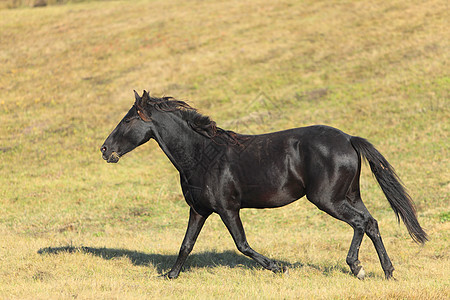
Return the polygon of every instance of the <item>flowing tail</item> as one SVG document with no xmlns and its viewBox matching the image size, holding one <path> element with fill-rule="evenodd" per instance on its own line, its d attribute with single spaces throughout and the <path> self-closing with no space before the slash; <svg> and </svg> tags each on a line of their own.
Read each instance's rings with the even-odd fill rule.
<svg viewBox="0 0 450 300">
<path fill-rule="evenodd" d="M 394 169 L 372 144 L 365 139 L 354 136 L 353 135 L 350 140 L 357 153 L 367 160 L 374 175 L 391 206 L 396 215 L 398 222 L 400 217 L 407 228 L 410 235 L 415 242 L 424 244 L 429 239 L 425 231 L 424 231 L 417 220 L 415 207 L 413 201 L 402 184 Z"/>
</svg>

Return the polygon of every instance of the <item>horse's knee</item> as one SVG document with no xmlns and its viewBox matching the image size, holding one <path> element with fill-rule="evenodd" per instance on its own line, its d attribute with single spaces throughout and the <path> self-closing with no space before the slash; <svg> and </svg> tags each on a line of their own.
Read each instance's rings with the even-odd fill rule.
<svg viewBox="0 0 450 300">
<path fill-rule="evenodd" d="M 380 237 L 378 224 L 377 220 L 372 217 L 368 220 L 368 222 L 366 228 L 366 234 L 370 237 Z"/>
<path fill-rule="evenodd" d="M 351 220 L 350 224 L 353 228 L 355 232 L 355 234 L 360 235 L 364 235 L 365 231 L 366 232 L 370 219 L 370 217 L 365 214 L 361 214 Z"/>
</svg>

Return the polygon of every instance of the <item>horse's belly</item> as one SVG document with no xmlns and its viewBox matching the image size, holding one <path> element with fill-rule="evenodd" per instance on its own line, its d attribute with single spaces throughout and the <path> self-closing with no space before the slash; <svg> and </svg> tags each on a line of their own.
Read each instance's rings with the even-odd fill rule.
<svg viewBox="0 0 450 300">
<path fill-rule="evenodd" d="M 245 192 L 242 196 L 241 205 L 242 208 L 271 208 L 280 207 L 291 203 L 299 199 L 305 195 L 305 191 L 300 185 L 293 187 L 285 187 L 277 189 L 274 189 L 266 187 L 257 186 L 251 187 L 247 187 Z"/>
</svg>

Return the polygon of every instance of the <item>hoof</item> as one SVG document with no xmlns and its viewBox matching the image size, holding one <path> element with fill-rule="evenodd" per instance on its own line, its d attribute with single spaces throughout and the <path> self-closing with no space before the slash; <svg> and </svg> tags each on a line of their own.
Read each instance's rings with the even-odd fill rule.
<svg viewBox="0 0 450 300">
<path fill-rule="evenodd" d="M 358 279 L 363 280 L 364 280 L 365 276 L 365 269 L 364 271 L 363 267 L 361 267 L 357 275 L 356 276 Z"/>
<path fill-rule="evenodd" d="M 392 267 L 387 270 L 385 270 L 385 278 L 388 280 L 392 280 L 396 281 L 396 280 L 393 276 L 393 274 L 394 268 Z"/>
<path fill-rule="evenodd" d="M 393 281 L 398 281 L 395 277 L 391 276 L 390 277 L 385 279 Z"/>
<path fill-rule="evenodd" d="M 174 275 L 172 274 L 171 276 L 170 272 L 167 273 L 159 275 L 160 278 L 165 278 L 163 279 L 170 280 L 175 279 L 179 276 L 178 275 Z"/>
<path fill-rule="evenodd" d="M 289 273 L 289 268 L 286 266 L 280 265 L 282 264 L 277 264 L 275 268 L 272 269 L 272 273 L 273 272 L 277 274 L 283 274 L 288 275 Z"/>
<path fill-rule="evenodd" d="M 350 268 L 353 275 L 357 277 L 358 279 L 363 280 L 365 277 L 365 271 L 358 260 L 351 264 L 349 263 Z"/>
<path fill-rule="evenodd" d="M 388 273 L 390 274 L 385 274 L 386 281 L 387 280 L 397 281 L 397 279 L 393 277 L 392 272 Z"/>
</svg>

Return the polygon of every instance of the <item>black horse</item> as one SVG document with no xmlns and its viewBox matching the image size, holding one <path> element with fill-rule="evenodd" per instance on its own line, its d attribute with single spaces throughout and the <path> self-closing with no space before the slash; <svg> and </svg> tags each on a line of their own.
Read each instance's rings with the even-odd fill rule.
<svg viewBox="0 0 450 300">
<path fill-rule="evenodd" d="M 229 231 L 239 251 L 253 259 L 265 268 L 277 272 L 286 272 L 286 268 L 253 250 L 248 244 L 239 214 L 240 208 L 272 208 L 286 205 L 304 196 L 319 208 L 332 216 L 349 224 L 355 230 L 346 260 L 353 274 L 360 279 L 364 279 L 365 273 L 358 259 L 360 245 L 365 233 L 373 241 L 387 280 L 391 278 L 394 269 L 383 244 L 376 220 L 371 215 L 361 200 L 359 182 L 362 156 L 368 161 L 371 169 L 397 217 L 402 219 L 414 241 L 424 244 L 428 237 L 417 220 L 413 202 L 398 178 L 393 168 L 383 156 L 365 139 L 347 134 L 335 128 L 324 126 L 312 126 L 259 135 L 242 135 L 216 127 L 215 122 L 199 113 L 186 103 L 169 97 L 152 98 L 145 90 L 141 98 L 135 91 L 135 103 L 106 140 L 100 150 L 106 162 L 117 163 L 120 157 L 153 137 L 179 172 L 182 191 L 190 209 L 188 227 L 175 264 L 165 277 L 176 278 L 193 246 L 206 219 L 213 212 L 219 215 Z"/>
</svg>

